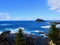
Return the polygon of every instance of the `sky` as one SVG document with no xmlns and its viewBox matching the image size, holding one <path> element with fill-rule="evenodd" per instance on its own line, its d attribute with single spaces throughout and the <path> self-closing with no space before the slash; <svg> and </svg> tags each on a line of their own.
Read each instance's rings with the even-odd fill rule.
<svg viewBox="0 0 60 45">
<path fill-rule="evenodd" d="M 10 20 L 8 21 L 13 20 L 37 20 L 35 19 L 40 18 L 46 20 L 60 20 L 60 0 L 0 0 L 0 21 L 5 20 Z"/>
</svg>

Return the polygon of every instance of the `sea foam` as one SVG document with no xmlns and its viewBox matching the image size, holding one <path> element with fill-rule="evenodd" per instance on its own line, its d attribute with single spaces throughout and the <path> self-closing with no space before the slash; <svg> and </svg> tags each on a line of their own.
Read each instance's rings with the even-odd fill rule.
<svg viewBox="0 0 60 45">
<path fill-rule="evenodd" d="M 41 28 L 50 28 L 52 26 L 47 25 L 49 26 L 41 26 Z"/>
</svg>

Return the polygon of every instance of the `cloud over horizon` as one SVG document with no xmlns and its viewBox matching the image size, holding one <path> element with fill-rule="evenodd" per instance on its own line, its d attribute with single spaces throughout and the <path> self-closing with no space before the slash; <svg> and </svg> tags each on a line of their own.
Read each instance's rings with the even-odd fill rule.
<svg viewBox="0 0 60 45">
<path fill-rule="evenodd" d="M 49 8 L 49 10 L 53 10 L 59 12 L 60 12 L 60 0 L 47 0 Z"/>
<path fill-rule="evenodd" d="M 0 13 L 0 20 L 9 20 L 11 18 L 9 14 L 7 13 Z"/>
</svg>

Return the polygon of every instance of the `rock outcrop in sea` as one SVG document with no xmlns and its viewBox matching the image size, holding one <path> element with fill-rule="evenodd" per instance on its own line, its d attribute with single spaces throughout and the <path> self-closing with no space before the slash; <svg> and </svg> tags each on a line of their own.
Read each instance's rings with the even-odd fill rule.
<svg viewBox="0 0 60 45">
<path fill-rule="evenodd" d="M 38 18 L 37 20 L 36 18 L 36 22 L 46 22 L 42 19 Z"/>
</svg>

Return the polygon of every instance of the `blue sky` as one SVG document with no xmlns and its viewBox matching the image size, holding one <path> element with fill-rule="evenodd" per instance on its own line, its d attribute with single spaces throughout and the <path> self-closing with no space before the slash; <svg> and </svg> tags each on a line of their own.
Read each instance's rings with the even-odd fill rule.
<svg viewBox="0 0 60 45">
<path fill-rule="evenodd" d="M 34 19 L 40 18 L 46 20 L 60 20 L 60 0 L 0 0 L 0 20 L 36 20 Z"/>
</svg>

